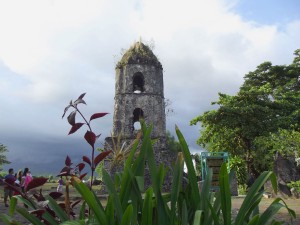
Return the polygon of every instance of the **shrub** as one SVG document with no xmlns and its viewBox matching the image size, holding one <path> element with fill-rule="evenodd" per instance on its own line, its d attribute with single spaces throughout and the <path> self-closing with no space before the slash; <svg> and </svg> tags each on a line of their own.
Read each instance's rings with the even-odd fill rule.
<svg viewBox="0 0 300 225">
<path fill-rule="evenodd" d="M 238 184 L 240 185 L 244 185 L 246 184 L 248 179 L 248 175 L 247 171 L 246 164 L 245 160 L 237 156 L 235 156 L 230 159 L 230 169 L 235 171 L 237 179 Z"/>
<path fill-rule="evenodd" d="M 296 181 L 292 181 L 286 185 L 290 188 L 294 188 L 299 194 L 300 192 L 300 180 Z"/>
</svg>

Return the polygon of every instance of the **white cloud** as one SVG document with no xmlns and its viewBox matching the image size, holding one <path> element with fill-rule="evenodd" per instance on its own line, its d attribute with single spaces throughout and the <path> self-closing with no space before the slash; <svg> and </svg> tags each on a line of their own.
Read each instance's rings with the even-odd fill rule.
<svg viewBox="0 0 300 225">
<path fill-rule="evenodd" d="M 217 0 L 190 0 L 186 1 L 174 0 L 132 0 L 128 1 L 118 0 L 91 0 L 87 1 L 75 0 L 14 0 L 8 1 L 0 0 L 0 64 L 0 74 L 0 100 L 5 103 L 0 111 L 7 119 L 0 121 L 1 128 L 6 128 L 10 131 L 19 130 L 18 124 L 23 124 L 21 131 L 32 130 L 57 136 L 68 131 L 66 121 L 60 121 L 60 114 L 70 99 L 74 99 L 83 92 L 87 92 L 88 107 L 87 114 L 100 111 L 111 112 L 110 116 L 99 123 L 99 129 L 106 135 L 110 133 L 113 108 L 115 63 L 120 59 L 120 52 L 122 48 L 126 49 L 141 37 L 144 42 L 155 41 L 154 52 L 162 63 L 164 69 L 165 97 L 170 98 L 175 112 L 168 120 L 168 126 L 173 129 L 175 123 L 180 125 L 181 129 L 189 135 L 188 139 L 193 149 L 197 148 L 194 143 L 198 135 L 199 127 L 189 127 L 189 121 L 211 107 L 210 102 L 217 100 L 217 92 L 234 94 L 243 81 L 243 76 L 264 61 L 271 61 L 275 64 L 289 64 L 293 58 L 292 52 L 300 47 L 300 21 L 292 21 L 286 24 L 281 23 L 280 28 L 275 24 L 270 25 L 260 24 L 254 21 L 247 21 L 233 10 L 237 1 Z M 17 116 L 21 108 L 23 117 Z"/>
</svg>

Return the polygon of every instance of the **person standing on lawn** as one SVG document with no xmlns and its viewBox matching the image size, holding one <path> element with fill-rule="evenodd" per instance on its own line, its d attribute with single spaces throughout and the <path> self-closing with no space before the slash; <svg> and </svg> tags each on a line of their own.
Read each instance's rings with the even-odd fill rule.
<svg viewBox="0 0 300 225">
<path fill-rule="evenodd" d="M 27 188 L 29 184 L 33 179 L 32 175 L 30 170 L 28 170 L 28 171 L 25 178 L 24 185 L 25 191 L 27 191 Z"/>
<path fill-rule="evenodd" d="M 63 192 L 63 187 L 64 181 L 63 183 L 62 175 L 58 181 L 57 192 Z"/>
<path fill-rule="evenodd" d="M 25 192 L 25 182 L 26 176 L 29 170 L 30 169 L 26 167 L 24 170 L 21 180 L 21 186 L 22 192 Z"/>
<path fill-rule="evenodd" d="M 14 185 L 15 181 L 16 181 L 16 177 L 14 176 L 14 172 L 13 168 L 11 168 L 8 170 L 8 174 L 4 177 L 4 180 L 7 184 Z M 7 185 L 5 185 L 4 188 L 4 201 L 5 207 L 8 207 L 9 206 L 7 202 L 9 197 L 10 198 L 11 198 L 13 194 L 13 190 Z"/>
</svg>

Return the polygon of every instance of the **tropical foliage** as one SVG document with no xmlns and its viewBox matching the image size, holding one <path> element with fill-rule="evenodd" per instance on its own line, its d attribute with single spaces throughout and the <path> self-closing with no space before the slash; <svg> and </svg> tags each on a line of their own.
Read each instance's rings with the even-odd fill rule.
<svg viewBox="0 0 300 225">
<path fill-rule="evenodd" d="M 167 141 L 167 146 L 168 150 L 175 152 L 176 152 L 180 151 L 181 147 L 180 146 L 179 140 L 178 142 L 173 135 L 172 135 L 170 131 L 167 131 L 166 135 Z"/>
<path fill-rule="evenodd" d="M 251 225 L 282 224 L 273 218 L 280 208 L 285 208 L 291 216 L 291 218 L 295 218 L 295 212 L 289 208 L 280 197 L 275 199 L 265 212 L 259 214 L 257 209 L 262 197 L 260 189 L 267 180 L 271 180 L 275 192 L 277 191 L 276 178 L 272 172 L 265 172 L 258 178 L 249 191 L 237 215 L 232 215 L 230 188 L 229 181 L 230 176 L 225 163 L 221 168 L 220 177 L 220 192 L 210 192 L 211 170 L 199 192 L 195 170 L 187 144 L 180 130 L 176 127 L 176 131 L 181 147 L 181 151 L 174 166 L 171 192 L 166 194 L 162 193 L 162 186 L 166 169 L 164 165 L 157 166 L 154 157 L 151 139 L 151 127 L 147 128 L 142 124 L 143 138 L 139 154 L 134 158 L 139 143 L 136 140 L 132 147 L 131 152 L 125 163 L 124 170 L 119 179 L 112 180 L 107 171 L 103 170 L 103 179 L 108 191 L 108 195 L 106 204 L 101 203 L 96 193 L 80 180 L 74 173 L 69 181 L 83 198 L 78 215 L 69 217 L 65 208 L 58 204 L 50 196 L 46 196 L 42 204 L 36 204 L 25 200 L 23 195 L 13 196 L 9 211 L 9 215 L 1 214 L 2 221 L 6 224 L 21 224 L 13 219 L 16 211 L 34 225 L 48 224 L 81 225 L 90 224 L 113 225 L 153 225 L 157 224 L 180 225 L 187 224 L 196 225 L 242 225 L 247 224 Z M 144 193 L 143 181 L 146 161 L 149 168 L 152 184 Z M 183 165 L 185 161 L 188 171 L 187 184 L 183 186 Z M 29 206 L 29 211 L 16 205 L 18 199 Z M 67 164 L 71 163 L 69 159 L 65 159 Z"/>
<path fill-rule="evenodd" d="M 83 99 L 86 93 L 82 93 L 74 102 L 71 100 L 68 106 L 64 110 L 62 117 L 63 118 L 69 109 L 73 109 L 67 118 L 68 121 L 71 126 L 69 133 L 69 135 L 74 133 L 78 130 L 84 125 L 88 127 L 88 129 L 85 134 L 84 137 L 86 141 L 91 147 L 91 155 L 89 156 L 85 155 L 82 157 L 83 163 L 80 163 L 74 168 L 71 167 L 72 163 L 71 164 L 71 160 L 68 156 L 65 161 L 65 166 L 60 173 L 59 176 L 71 176 L 75 173 L 78 172 L 82 180 L 87 173 L 80 175 L 81 171 L 84 169 L 85 165 L 89 166 L 91 172 L 90 187 L 92 189 L 94 178 L 94 174 L 95 170 L 98 165 L 105 157 L 111 153 L 111 150 L 102 152 L 96 155 L 96 151 L 95 144 L 97 140 L 101 134 L 96 135 L 92 129 L 91 122 L 96 119 L 101 118 L 109 113 L 95 113 L 90 116 L 89 120 L 82 114 L 78 107 L 78 105 L 82 104 L 86 104 L 85 100 Z M 84 122 L 76 122 L 76 114 L 80 115 Z"/>
<path fill-rule="evenodd" d="M 258 175 L 263 171 L 271 169 L 274 152 L 282 152 L 287 155 L 294 155 L 297 150 L 299 154 L 300 144 L 300 85 L 299 81 L 300 67 L 300 49 L 295 52 L 294 61 L 289 65 L 272 65 L 271 62 L 265 62 L 258 66 L 256 70 L 245 75 L 243 84 L 236 95 L 232 96 L 227 94 L 219 93 L 219 100 L 211 103 L 219 107 L 214 110 L 208 111 L 193 119 L 190 124 L 194 125 L 200 123 L 202 128 L 198 144 L 211 151 L 226 151 L 230 152 L 232 156 L 238 156 L 244 159 L 247 164 L 247 169 Z"/>
<path fill-rule="evenodd" d="M 2 166 L 5 164 L 10 164 L 10 161 L 7 160 L 6 154 L 8 151 L 7 147 L 2 144 L 0 144 L 0 171 L 2 170 Z"/>
<path fill-rule="evenodd" d="M 237 179 L 238 184 L 241 185 L 245 185 L 247 183 L 249 176 L 248 178 L 248 174 L 245 161 L 241 158 L 238 156 L 234 156 L 230 158 L 230 169 L 235 172 Z"/>
<path fill-rule="evenodd" d="M 294 181 L 293 183 L 293 181 L 288 184 L 288 187 L 293 188 L 300 194 L 300 180 L 296 181 Z"/>
</svg>

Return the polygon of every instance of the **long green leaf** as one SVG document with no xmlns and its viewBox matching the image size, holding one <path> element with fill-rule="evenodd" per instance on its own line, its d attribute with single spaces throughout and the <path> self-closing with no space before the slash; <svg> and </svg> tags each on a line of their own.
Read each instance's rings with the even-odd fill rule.
<svg viewBox="0 0 300 225">
<path fill-rule="evenodd" d="M 8 215 L 11 216 L 14 214 L 16 208 L 17 202 L 17 198 L 12 197 L 10 200 L 9 209 Z"/>
<path fill-rule="evenodd" d="M 111 196 L 108 196 L 107 204 L 105 209 L 106 219 L 108 223 L 107 225 L 113 225 L 114 223 L 114 202 L 112 194 Z"/>
<path fill-rule="evenodd" d="M 219 176 L 220 191 L 221 197 L 221 206 L 224 223 L 224 225 L 231 225 L 231 196 L 229 180 L 226 163 L 223 163 L 221 167 L 221 170 Z"/>
<path fill-rule="evenodd" d="M 158 177 L 157 178 L 158 182 L 158 186 L 161 190 L 162 188 L 163 183 L 166 173 L 166 169 L 163 164 L 160 164 L 158 168 L 158 175 L 157 173 Z"/>
<path fill-rule="evenodd" d="M 217 211 L 209 202 L 208 206 L 211 212 L 210 217 L 210 218 L 205 221 L 209 221 L 206 223 L 209 224 L 220 225 L 218 213 L 218 209 Z M 213 224 L 212 222 L 213 220 Z"/>
<path fill-rule="evenodd" d="M 129 167 L 125 167 L 123 172 L 121 184 L 120 191 L 120 199 L 122 206 L 123 209 L 125 209 L 127 205 L 131 192 L 132 186 L 132 177 L 131 177 L 129 172 L 130 168 Z"/>
<path fill-rule="evenodd" d="M 272 225 L 281 225 L 285 223 L 277 221 L 273 221 L 269 224 Z"/>
<path fill-rule="evenodd" d="M 116 191 L 113 183 L 110 176 L 105 169 L 104 171 L 103 169 L 103 180 L 106 185 L 107 189 L 108 189 L 108 193 L 113 196 L 115 211 L 116 209 L 116 216 L 119 222 L 121 222 L 123 215 L 123 211 L 122 207 L 117 191 Z"/>
<path fill-rule="evenodd" d="M 146 128 L 144 124 L 145 123 L 141 123 L 143 130 L 144 130 L 143 135 L 144 136 L 141 147 L 139 153 L 132 166 L 131 166 L 134 155 L 135 152 L 139 143 L 139 139 L 136 139 L 130 154 L 129 158 L 126 160 L 123 174 L 122 179 L 120 193 L 120 200 L 124 211 L 127 206 L 127 203 L 132 192 L 131 193 L 133 183 L 136 176 L 140 176 L 142 177 L 144 176 L 144 172 L 146 153 L 149 140 L 150 142 L 151 127 L 147 129 Z"/>
<path fill-rule="evenodd" d="M 213 203 L 213 207 L 214 211 L 216 214 L 216 215 L 220 215 L 221 203 L 221 193 L 219 192 L 218 191 L 215 195 L 215 199 Z"/>
<path fill-rule="evenodd" d="M 137 137 L 134 141 L 134 145 L 133 143 L 131 150 L 130 149 L 130 153 L 127 159 L 126 159 L 124 167 L 127 168 L 125 167 L 130 168 L 132 166 L 132 162 L 134 158 L 137 148 L 139 144 L 140 139 L 138 138 Z"/>
<path fill-rule="evenodd" d="M 270 179 L 272 183 L 272 185 L 275 185 L 273 188 L 277 190 L 276 188 L 276 177 L 274 173 L 272 172 L 265 171 L 260 175 L 251 187 L 244 200 L 241 206 L 238 214 L 235 220 L 235 221 L 234 225 L 243 225 L 244 220 L 249 210 L 249 206 L 251 206 L 251 204 L 256 195 L 267 180 Z"/>
<path fill-rule="evenodd" d="M 157 205 L 157 214 L 158 224 L 170 224 L 169 210 L 167 204 L 164 200 L 162 196 L 160 184 L 160 180 L 161 178 L 157 170 L 157 168 L 153 152 L 153 148 L 152 147 L 151 142 L 148 141 L 146 146 L 147 150 L 147 156 L 149 169 L 152 183 L 152 186 L 156 197 Z"/>
<path fill-rule="evenodd" d="M 73 178 L 72 183 L 73 185 L 83 198 L 89 206 L 92 211 L 94 212 L 95 216 L 97 219 L 99 224 L 107 224 L 106 217 L 102 207 L 100 203 L 100 206 L 98 202 L 95 197 L 95 196 L 89 189 L 86 185 L 77 178 Z"/>
<path fill-rule="evenodd" d="M 11 197 L 14 198 L 15 198 L 22 203 L 29 207 L 33 209 L 36 209 L 37 208 L 35 204 L 33 203 L 35 202 L 32 202 L 25 198 L 20 195 L 16 195 L 16 196 Z"/>
<path fill-rule="evenodd" d="M 210 187 L 211 188 L 212 173 L 212 169 L 210 168 L 206 177 L 205 178 L 204 182 L 202 182 L 201 195 L 200 209 L 204 211 L 203 212 L 204 224 L 209 224 L 209 222 L 211 219 L 211 212 L 208 210 L 210 201 L 212 196 L 211 195 Z"/>
<path fill-rule="evenodd" d="M 283 207 L 288 207 L 285 205 L 278 202 L 282 201 L 282 199 L 280 198 L 276 198 L 271 204 L 264 212 L 260 217 L 258 225 L 262 225 L 267 224 L 267 222 L 271 220 L 278 211 Z"/>
<path fill-rule="evenodd" d="M 80 209 L 79 214 L 79 218 L 80 220 L 85 219 L 86 215 L 85 217 L 86 207 L 86 201 L 84 201 L 81 206 Z"/>
<path fill-rule="evenodd" d="M 73 221 L 67 221 L 61 224 L 62 225 L 85 225 L 85 221 L 83 220 L 75 220 Z"/>
<path fill-rule="evenodd" d="M 153 190 L 151 186 L 150 189 L 149 187 L 145 193 L 145 197 L 143 205 L 141 223 L 141 225 L 152 225 L 153 220 L 153 203 L 152 205 Z"/>
<path fill-rule="evenodd" d="M 131 223 L 132 216 L 133 210 L 133 208 L 131 204 L 129 204 L 124 213 L 122 218 L 121 225 L 130 225 Z"/>
<path fill-rule="evenodd" d="M 13 225 L 11 224 L 18 225 L 22 225 L 21 223 L 15 220 L 8 215 L 1 213 L 0 216 L 0 220 L 3 222 L 7 225 Z"/>
<path fill-rule="evenodd" d="M 23 208 L 18 208 L 16 209 L 18 213 L 19 213 L 31 223 L 34 225 L 42 225 L 45 224 L 41 222 L 38 218 L 33 215 L 29 214 L 27 210 Z"/>
<path fill-rule="evenodd" d="M 55 213 L 59 218 L 61 221 L 62 222 L 68 221 L 69 219 L 66 213 L 65 212 L 57 203 L 52 197 L 48 196 L 46 196 L 45 199 L 49 201 L 48 204 L 49 206 Z"/>
<path fill-rule="evenodd" d="M 144 184 L 141 184 L 142 183 L 144 183 L 144 177 L 136 176 L 134 177 L 130 170 L 129 172 L 130 176 L 133 182 L 132 183 L 131 198 L 131 203 L 133 207 L 132 225 L 137 225 L 140 219 L 139 213 L 142 211 L 143 200 L 142 193 L 144 189 Z M 139 184 L 137 183 L 140 182 L 142 182 Z M 143 180 L 141 181 L 141 177 Z"/>
<path fill-rule="evenodd" d="M 199 191 L 197 183 L 197 178 L 194 167 L 192 161 L 191 155 L 187 144 L 182 134 L 177 126 L 176 127 L 176 133 L 181 146 L 185 161 L 188 171 L 188 176 L 189 182 L 191 186 L 192 202 L 193 206 L 195 209 L 199 209 L 199 206 L 201 202 Z"/>
<path fill-rule="evenodd" d="M 256 194 L 252 199 L 252 201 L 247 208 L 248 209 L 246 213 L 244 215 L 244 221 L 248 221 L 253 217 L 259 214 L 259 203 L 261 202 L 262 196 L 263 193 L 256 193 Z"/>
<path fill-rule="evenodd" d="M 50 224 L 53 225 L 58 225 L 59 224 L 55 219 L 50 213 L 46 211 L 45 213 L 44 211 L 42 218 Z"/>
<path fill-rule="evenodd" d="M 259 215 L 255 215 L 249 222 L 247 225 L 258 225 L 259 217 Z"/>
<path fill-rule="evenodd" d="M 139 154 L 132 167 L 133 174 L 136 176 L 143 176 L 144 172 L 146 155 L 149 150 L 149 146 L 151 146 L 152 148 L 151 142 L 151 138 L 152 126 L 149 126 L 147 129 L 144 123 L 141 123 L 143 131 L 143 139 Z"/>
<path fill-rule="evenodd" d="M 193 225 L 201 225 L 201 220 L 202 210 L 196 210 L 194 218 Z"/>
<path fill-rule="evenodd" d="M 188 225 L 188 211 L 187 207 L 186 202 L 187 201 L 183 200 L 182 205 L 181 214 L 180 218 L 181 222 L 182 225 Z"/>
<path fill-rule="evenodd" d="M 184 161 L 183 156 L 181 152 L 179 152 L 177 157 L 176 164 L 174 170 L 172 183 L 171 194 L 171 209 L 170 214 L 171 220 L 171 224 L 174 224 L 176 216 L 176 209 L 177 201 L 179 196 L 179 192 L 181 188 L 182 179 L 183 175 L 183 167 Z"/>
</svg>

